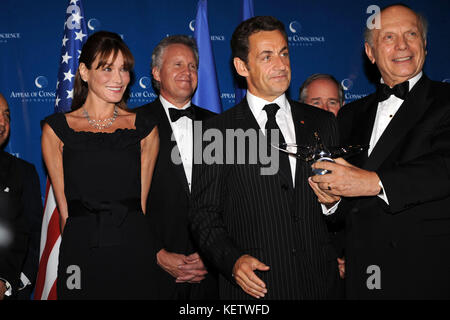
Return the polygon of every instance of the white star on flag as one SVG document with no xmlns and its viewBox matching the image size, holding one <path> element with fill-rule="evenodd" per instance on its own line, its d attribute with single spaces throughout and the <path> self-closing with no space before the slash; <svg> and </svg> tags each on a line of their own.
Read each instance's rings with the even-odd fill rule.
<svg viewBox="0 0 450 320">
<path fill-rule="evenodd" d="M 63 42 L 63 46 L 65 46 L 67 41 L 69 40 L 66 36 L 65 34 L 62 40 Z"/>
<path fill-rule="evenodd" d="M 65 80 L 69 80 L 71 83 L 71 80 L 75 75 L 71 73 L 71 72 L 70 68 L 69 71 L 65 73 L 64 74 L 64 78 L 63 82 Z"/>
<path fill-rule="evenodd" d="M 67 99 L 73 99 L 73 89 L 71 90 L 66 90 L 66 91 L 68 95 L 67 94 Z"/>
<path fill-rule="evenodd" d="M 81 54 L 81 50 L 77 50 L 78 54 L 78 57 L 77 58 L 79 59 Z"/>
<path fill-rule="evenodd" d="M 86 35 L 85 33 L 84 35 L 81 29 L 79 32 L 75 32 L 76 37 L 75 40 L 77 40 L 84 41 L 82 40 Z"/>
<path fill-rule="evenodd" d="M 65 55 L 62 56 L 62 61 L 63 59 L 62 63 L 64 63 L 68 64 L 70 58 L 71 60 L 72 56 L 70 56 L 69 57 L 68 52 L 66 52 Z"/>
<path fill-rule="evenodd" d="M 55 101 L 55 105 L 58 106 L 59 102 L 61 99 L 57 96 Z"/>
<path fill-rule="evenodd" d="M 79 24 L 82 18 L 83 18 L 79 13 L 78 11 L 77 13 L 73 14 L 72 15 L 73 21 L 74 21 Z"/>
</svg>

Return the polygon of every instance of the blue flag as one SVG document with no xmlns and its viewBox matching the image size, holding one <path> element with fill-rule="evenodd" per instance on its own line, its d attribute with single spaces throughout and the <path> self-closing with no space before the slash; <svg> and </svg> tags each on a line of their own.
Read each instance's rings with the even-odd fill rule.
<svg viewBox="0 0 450 320">
<path fill-rule="evenodd" d="M 199 52 L 199 60 L 200 60 L 198 72 L 198 88 L 192 100 L 194 104 L 212 111 L 218 113 L 222 111 L 220 96 L 219 92 L 216 72 L 210 37 L 207 15 L 207 0 L 199 0 L 197 10 L 195 25 L 194 37 L 196 40 Z"/>
<path fill-rule="evenodd" d="M 81 0 L 70 0 L 67 7 L 66 14 L 66 18 L 64 26 L 64 33 L 62 41 L 61 58 L 58 72 L 55 107 L 55 112 L 65 112 L 70 110 L 73 97 L 73 90 L 74 80 L 78 67 L 78 60 L 81 53 L 82 46 L 86 41 L 88 36 L 85 17 L 84 16 Z"/>
<path fill-rule="evenodd" d="M 254 0 L 242 0 L 241 17 L 241 21 L 247 20 L 248 19 L 254 16 L 253 1 Z M 237 104 L 243 99 L 246 94 L 246 89 L 244 89 L 245 85 L 245 81 L 239 76 L 236 82 L 235 83 L 235 103 Z"/>
</svg>

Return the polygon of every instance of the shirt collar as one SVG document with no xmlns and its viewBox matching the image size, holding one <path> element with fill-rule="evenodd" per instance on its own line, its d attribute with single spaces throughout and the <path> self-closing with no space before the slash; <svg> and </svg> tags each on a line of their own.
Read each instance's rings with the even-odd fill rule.
<svg viewBox="0 0 450 320">
<path fill-rule="evenodd" d="M 274 103 L 278 104 L 278 105 L 283 112 L 288 112 L 290 109 L 290 107 L 285 94 L 284 93 L 278 97 L 273 101 L 268 101 L 252 94 L 247 90 L 246 98 L 250 108 L 256 119 L 260 115 L 263 110 L 264 106 L 268 104 Z"/>
<path fill-rule="evenodd" d="M 191 105 L 191 101 L 190 101 L 181 108 L 178 108 L 167 100 L 161 95 L 159 95 L 159 98 L 164 109 L 167 117 L 170 123 L 172 124 L 172 122 L 169 111 L 170 108 L 180 109 L 181 110 L 186 109 Z"/>
<path fill-rule="evenodd" d="M 412 78 L 411 78 L 407 80 L 409 83 L 409 91 L 411 91 L 411 90 L 414 86 L 420 79 L 422 77 L 423 73 L 421 70 L 417 75 Z M 385 83 L 382 77 L 380 80 L 381 83 Z"/>
<path fill-rule="evenodd" d="M 159 98 L 163 106 L 167 113 L 169 108 L 174 108 L 179 109 L 181 110 L 186 109 L 191 105 L 191 101 L 188 101 L 182 108 L 178 108 L 167 100 L 161 95 L 159 95 Z"/>
</svg>

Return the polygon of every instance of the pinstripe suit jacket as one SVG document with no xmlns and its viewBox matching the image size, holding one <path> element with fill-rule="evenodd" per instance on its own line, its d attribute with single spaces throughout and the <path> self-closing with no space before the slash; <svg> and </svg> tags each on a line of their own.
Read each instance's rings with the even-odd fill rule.
<svg viewBox="0 0 450 320">
<path fill-rule="evenodd" d="M 250 254 L 269 266 L 270 271 L 256 273 L 266 283 L 268 291 L 265 299 L 323 299 L 329 297 L 337 277 L 337 267 L 336 256 L 330 242 L 324 217 L 316 197 L 308 185 L 307 178 L 311 175 L 310 166 L 299 160 L 296 166 L 295 189 L 292 185 L 292 178 L 285 176 L 280 172 L 274 175 L 261 175 L 261 163 L 249 164 L 248 159 L 249 144 L 246 144 L 246 164 L 236 164 L 237 151 L 234 151 L 234 164 L 204 164 L 194 165 L 190 218 L 193 234 L 203 254 L 214 263 L 221 273 L 220 282 L 220 298 L 225 299 L 253 299 L 237 285 L 232 277 L 232 269 L 237 259 L 244 254 Z M 311 106 L 290 101 L 295 129 L 297 145 L 313 144 L 313 132 L 318 131 L 325 144 L 334 145 L 337 138 L 335 121 L 332 114 Z M 225 129 L 260 129 L 245 98 L 241 103 L 212 119 L 204 122 L 204 129 L 217 128 L 223 133 L 226 142 Z"/>
</svg>

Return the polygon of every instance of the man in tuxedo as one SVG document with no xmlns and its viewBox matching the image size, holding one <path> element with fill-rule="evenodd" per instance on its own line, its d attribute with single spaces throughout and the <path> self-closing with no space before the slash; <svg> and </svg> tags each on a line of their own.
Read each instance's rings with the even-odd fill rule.
<svg viewBox="0 0 450 320">
<path fill-rule="evenodd" d="M 138 109 L 141 115 L 155 118 L 159 121 L 160 148 L 147 203 L 147 214 L 155 239 L 155 253 L 160 270 L 158 277 L 158 299 L 217 299 L 217 277 L 205 267 L 205 262 L 199 254 L 191 238 L 188 226 L 188 213 L 193 159 L 194 125 L 198 125 L 202 120 L 212 117 L 214 113 L 191 104 L 191 99 L 197 87 L 198 50 L 194 40 L 183 34 L 164 38 L 155 48 L 152 55 L 152 65 L 153 85 L 160 95 L 155 101 Z"/>
<path fill-rule="evenodd" d="M 283 142 L 311 146 L 314 142 L 314 132 L 318 133 L 325 144 L 334 145 L 337 137 L 335 117 L 329 112 L 290 100 L 284 95 L 290 84 L 291 74 L 287 37 L 283 23 L 273 17 L 258 16 L 244 21 L 234 31 L 231 41 L 234 67 L 239 75 L 245 77 L 248 89 L 246 97 L 237 105 L 218 116 L 204 123 L 205 132 L 217 133 L 215 142 L 217 147 L 212 154 L 216 161 L 210 161 L 208 150 L 214 149 L 212 145 L 205 143 L 202 164 L 194 164 L 192 199 L 190 217 L 192 230 L 201 251 L 220 270 L 219 290 L 221 299 L 323 299 L 331 297 L 338 275 L 336 255 L 330 243 L 322 209 L 307 181 L 312 171 L 308 164 L 273 148 Z M 218 146 L 222 137 L 227 148 L 222 152 Z M 270 155 L 271 163 L 264 162 L 265 150 Z M 237 138 L 241 143 L 229 148 Z M 279 170 L 266 170 L 268 165 Z M 258 155 L 258 161 L 251 161 Z M 227 159 L 220 159 L 221 154 Z"/>
<path fill-rule="evenodd" d="M 300 88 L 299 93 L 299 100 L 300 102 L 315 106 L 330 112 L 337 116 L 338 112 L 345 102 L 344 99 L 344 91 L 342 86 L 332 75 L 316 73 L 307 78 Z"/>
<path fill-rule="evenodd" d="M 394 5 L 381 10 L 381 26 L 365 32 L 365 51 L 370 61 L 376 64 L 381 74 L 381 79 L 377 92 L 345 106 L 340 112 L 338 118 L 341 131 L 341 143 L 369 145 L 369 151 L 348 161 L 337 159 L 335 163 L 315 163 L 314 167 L 332 170 L 330 174 L 313 177 L 314 188 L 343 199 L 334 215 L 336 219 L 346 217 L 346 285 L 348 299 L 397 299 L 450 298 L 450 178 L 450 88 L 448 84 L 432 81 L 422 71 L 426 55 L 426 23 L 422 17 L 404 5 Z"/>
<path fill-rule="evenodd" d="M 42 215 L 42 207 L 38 176 L 33 165 L 0 150 L 0 300 L 7 296 L 17 299 L 30 299 L 31 291 L 34 285 L 38 267 L 39 251 L 39 240 Z M 7 102 L 0 93 L 0 146 L 2 146 L 8 138 L 10 129 L 10 112 Z"/>
</svg>

